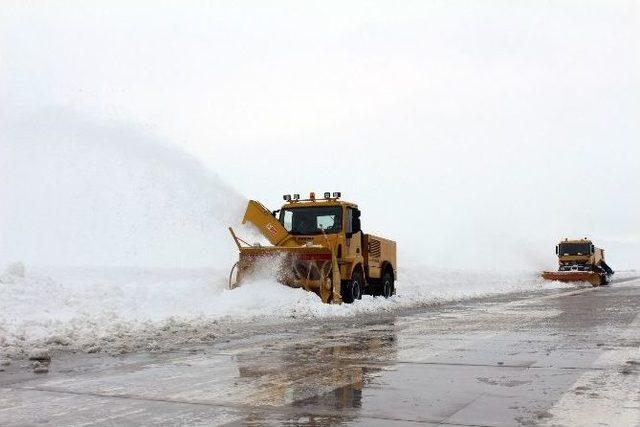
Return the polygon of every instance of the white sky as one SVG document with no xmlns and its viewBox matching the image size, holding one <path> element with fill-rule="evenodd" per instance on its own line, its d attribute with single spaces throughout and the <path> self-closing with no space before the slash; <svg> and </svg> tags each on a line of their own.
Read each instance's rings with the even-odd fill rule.
<svg viewBox="0 0 640 427">
<path fill-rule="evenodd" d="M 398 239 L 403 260 L 443 266 L 500 268 L 504 263 L 521 269 L 554 265 L 553 247 L 558 238 L 589 236 L 606 249 L 613 267 L 640 266 L 640 2 L 535 1 L 193 2 L 31 2 L 3 0 L 0 10 L 0 106 L 5 115 L 26 117 L 43 108 L 69 108 L 94 119 L 129 123 L 168 140 L 195 156 L 243 194 L 275 207 L 283 193 L 338 190 L 362 206 L 364 229 Z"/>
</svg>

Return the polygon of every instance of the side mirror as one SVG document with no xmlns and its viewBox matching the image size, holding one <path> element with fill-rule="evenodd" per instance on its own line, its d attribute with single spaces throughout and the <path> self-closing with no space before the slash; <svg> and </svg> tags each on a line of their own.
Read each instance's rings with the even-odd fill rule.
<svg viewBox="0 0 640 427">
<path fill-rule="evenodd" d="M 560 254 L 559 253 L 559 249 L 558 245 L 556 245 L 555 250 L 556 255 Z"/>
<path fill-rule="evenodd" d="M 354 209 L 353 214 L 353 222 L 352 229 L 353 233 L 356 233 L 361 231 L 361 222 L 360 218 L 361 214 L 361 211 L 357 209 Z"/>
<path fill-rule="evenodd" d="M 360 224 L 360 211 L 356 209 L 354 209 L 349 211 L 353 213 L 350 215 L 351 221 L 351 232 L 344 233 L 348 240 L 349 239 L 355 234 L 361 231 Z M 347 217 L 348 221 L 349 217 Z"/>
<path fill-rule="evenodd" d="M 359 216 L 353 219 L 353 229 L 352 227 L 353 233 L 356 233 L 361 231 L 361 224 Z"/>
</svg>

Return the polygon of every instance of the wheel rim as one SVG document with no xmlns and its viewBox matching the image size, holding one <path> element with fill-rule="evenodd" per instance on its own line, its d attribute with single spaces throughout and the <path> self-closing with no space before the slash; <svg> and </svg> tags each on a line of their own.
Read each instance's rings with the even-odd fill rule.
<svg viewBox="0 0 640 427">
<path fill-rule="evenodd" d="M 352 286 L 352 295 L 354 300 L 359 299 L 360 295 L 360 286 L 358 281 L 356 280 L 354 280 Z"/>
<path fill-rule="evenodd" d="M 385 281 L 383 291 L 383 295 L 385 298 L 389 298 L 391 295 L 391 286 L 389 280 Z"/>
</svg>

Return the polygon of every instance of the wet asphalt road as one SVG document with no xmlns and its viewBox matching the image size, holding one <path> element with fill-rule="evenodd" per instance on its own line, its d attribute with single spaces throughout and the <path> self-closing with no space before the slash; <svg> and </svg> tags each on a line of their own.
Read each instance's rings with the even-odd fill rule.
<svg viewBox="0 0 640 427">
<path fill-rule="evenodd" d="M 614 283 L 610 287 L 547 291 L 535 294 L 502 296 L 373 317 L 260 326 L 218 340 L 214 343 L 158 354 L 140 353 L 117 357 L 101 355 L 68 355 L 54 358 L 50 373 L 36 375 L 14 364 L 0 374 L 0 426 L 11 425 L 342 425 L 390 426 L 411 425 L 506 426 L 523 425 L 640 425 L 640 279 Z"/>
</svg>

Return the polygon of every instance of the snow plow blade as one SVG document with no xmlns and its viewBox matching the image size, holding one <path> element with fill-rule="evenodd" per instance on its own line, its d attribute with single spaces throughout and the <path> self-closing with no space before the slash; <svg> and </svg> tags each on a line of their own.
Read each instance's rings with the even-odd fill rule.
<svg viewBox="0 0 640 427">
<path fill-rule="evenodd" d="M 229 288 L 233 289 L 241 285 L 242 281 L 253 274 L 266 270 L 270 273 L 275 272 L 278 282 L 291 287 L 304 289 L 316 293 L 324 303 L 341 303 L 340 280 L 338 264 L 335 255 L 331 249 L 321 246 L 243 246 L 241 240 L 237 238 L 231 229 L 230 230 L 240 249 L 239 260 L 233 267 L 229 279 Z"/>
<path fill-rule="evenodd" d="M 598 286 L 603 284 L 603 275 L 599 273 L 590 271 L 544 271 L 541 275 L 543 279 L 547 280 L 565 282 L 588 282 L 592 284 L 592 286 Z"/>
</svg>

